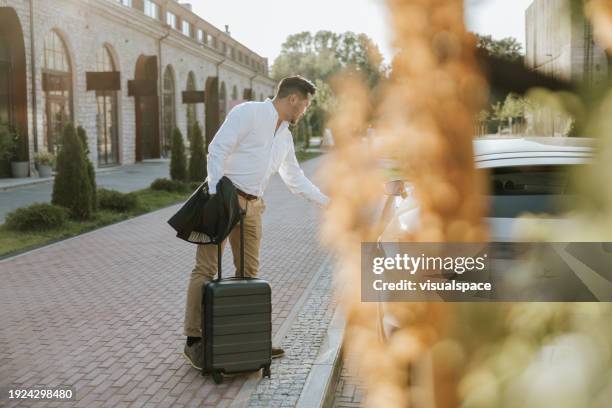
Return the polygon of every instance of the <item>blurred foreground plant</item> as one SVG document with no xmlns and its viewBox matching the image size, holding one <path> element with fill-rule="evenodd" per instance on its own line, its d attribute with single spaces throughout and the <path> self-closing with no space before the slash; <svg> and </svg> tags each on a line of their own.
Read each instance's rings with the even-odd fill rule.
<svg viewBox="0 0 612 408">
<path fill-rule="evenodd" d="M 609 304 L 539 303 L 503 304 L 391 303 L 384 306 L 397 319 L 399 328 L 382 342 L 379 323 L 379 304 L 360 302 L 361 242 L 375 242 L 381 231 L 374 213 L 384 181 L 381 159 L 393 158 L 401 177 L 414 184 L 420 208 L 418 229 L 401 237 L 403 241 L 438 242 L 475 242 L 488 240 L 483 220 L 486 208 L 484 181 L 474 168 L 472 144 L 473 120 L 486 101 L 487 86 L 474 60 L 475 41 L 464 28 L 463 2 L 459 0 L 387 0 L 395 36 L 395 47 L 400 50 L 394 62 L 392 75 L 379 94 L 372 95 L 357 73 L 348 73 L 334 82 L 339 107 L 330 122 L 337 148 L 327 156 L 323 169 L 332 200 L 324 222 L 323 239 L 341 256 L 336 277 L 341 304 L 347 316 L 345 346 L 348 354 L 355 355 L 366 385 L 365 407 L 605 407 L 612 398 L 612 309 Z M 579 208 L 580 231 L 555 230 L 553 239 L 579 240 L 573 233 L 600 240 L 610 235 L 612 219 L 612 189 L 603 188 L 612 172 L 612 120 L 607 112 L 612 111 L 612 94 L 589 114 L 589 134 L 600 137 L 598 161 L 581 175 L 586 202 Z M 596 31 L 606 33 L 612 46 L 612 18 L 595 19 Z M 593 0 L 589 5 L 594 15 L 600 11 L 612 15 L 611 3 Z M 376 143 L 362 142 L 369 124 L 376 128 Z M 537 239 L 550 239 L 550 235 L 539 233 Z M 611 26 L 597 28 L 598 21 Z"/>
</svg>

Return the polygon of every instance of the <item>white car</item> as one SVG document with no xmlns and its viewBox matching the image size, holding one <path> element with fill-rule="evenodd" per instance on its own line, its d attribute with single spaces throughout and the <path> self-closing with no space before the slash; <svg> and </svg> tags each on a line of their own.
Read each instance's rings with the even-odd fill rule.
<svg viewBox="0 0 612 408">
<path fill-rule="evenodd" d="M 538 213 L 556 214 L 562 209 L 558 206 L 571 199 L 568 173 L 573 167 L 586 164 L 594 157 L 593 140 L 586 138 L 552 137 L 535 137 L 531 138 L 496 138 L 478 139 L 474 141 L 475 166 L 488 172 L 490 194 L 489 198 L 491 205 L 488 220 L 491 230 L 492 241 L 512 241 L 515 237 L 519 214 L 526 213 Z M 386 226 L 378 241 L 386 243 L 396 242 L 401 234 L 416 227 L 418 222 L 418 205 L 413 188 L 408 181 L 395 180 L 387 183 L 386 190 L 388 195 L 383 206 L 382 217 Z"/>
<path fill-rule="evenodd" d="M 501 138 L 479 139 L 474 141 L 475 163 L 477 168 L 486 171 L 489 184 L 489 197 L 482 197 L 489 200 L 490 205 L 487 221 L 489 225 L 491 242 L 512 242 L 518 240 L 517 232 L 524 220 L 517 217 L 524 213 L 549 214 L 544 222 L 561 223 L 570 221 L 556 216 L 564 206 L 571 208 L 572 192 L 569 180 L 570 170 L 590 162 L 594 155 L 593 140 L 588 138 L 534 137 L 532 138 Z M 418 197 L 409 181 L 395 180 L 387 183 L 385 187 L 387 196 L 381 207 L 381 221 L 384 228 L 379 238 L 379 245 L 386 257 L 393 257 L 400 252 L 399 247 L 400 237 L 406 232 L 418 227 L 419 219 Z M 381 303 L 379 321 L 383 336 L 387 337 L 397 325 L 394 318 L 385 309 L 385 304 Z M 571 238 L 561 238 L 560 241 L 571 241 Z M 591 289 L 590 285 L 587 281 L 584 285 Z"/>
</svg>

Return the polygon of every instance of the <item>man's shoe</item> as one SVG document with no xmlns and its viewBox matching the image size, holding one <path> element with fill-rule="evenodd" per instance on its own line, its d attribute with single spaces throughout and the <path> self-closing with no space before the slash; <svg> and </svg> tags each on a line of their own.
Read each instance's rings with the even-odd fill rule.
<svg viewBox="0 0 612 408">
<path fill-rule="evenodd" d="M 274 359 L 283 357 L 285 354 L 283 349 L 281 348 L 272 347 L 271 358 Z"/>
<path fill-rule="evenodd" d="M 183 354 L 186 359 L 194 369 L 202 370 L 203 364 L 203 341 L 197 341 L 190 346 L 186 345 L 185 346 Z"/>
</svg>

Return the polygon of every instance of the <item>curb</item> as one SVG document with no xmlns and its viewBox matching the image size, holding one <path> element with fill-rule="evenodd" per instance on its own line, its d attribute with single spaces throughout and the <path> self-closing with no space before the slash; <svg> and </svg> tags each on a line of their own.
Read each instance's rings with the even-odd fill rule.
<svg viewBox="0 0 612 408">
<path fill-rule="evenodd" d="M 288 334 L 297 315 L 302 308 L 303 304 L 308 300 L 313 288 L 317 282 L 319 277 L 325 269 L 331 267 L 331 256 L 327 253 L 326 258 L 313 276 L 307 287 L 306 287 L 301 296 L 294 305 L 290 312 L 278 329 L 273 338 L 273 344 L 281 344 L 284 337 Z M 231 408 L 247 408 L 250 398 L 253 393 L 262 379 L 261 371 L 251 373 L 236 395 L 233 401 L 229 406 Z M 271 374 L 274 375 L 274 370 Z"/>
<path fill-rule="evenodd" d="M 0 191 L 8 191 L 13 189 L 46 183 L 54 182 L 55 175 L 51 177 L 42 178 L 36 177 L 29 177 L 25 179 L 19 179 L 22 181 L 10 182 L 4 185 L 0 184 Z M 117 172 L 125 169 L 129 166 L 136 166 L 139 164 L 132 164 L 115 166 L 96 168 L 95 171 L 96 175 Z M 169 160 L 165 159 L 152 159 L 141 162 L 142 164 L 153 163 L 162 163 Z"/>
<path fill-rule="evenodd" d="M 41 184 L 52 182 L 54 179 L 54 177 L 40 178 L 35 178 L 33 177 L 24 181 L 9 183 L 5 185 L 0 185 L 0 191 L 7 191 L 18 188 Z"/>
<path fill-rule="evenodd" d="M 0 255 L 0 264 L 28 254 L 32 252 L 40 250 L 60 244 L 66 241 L 75 240 L 104 229 L 113 227 L 123 223 L 130 222 L 142 217 L 151 216 L 160 211 L 166 210 L 171 207 L 180 205 L 183 203 L 176 203 L 150 212 L 138 215 L 134 217 L 123 220 L 96 228 L 77 235 L 59 239 L 34 247 L 6 255 Z"/>
<path fill-rule="evenodd" d="M 335 386 L 337 382 L 340 371 L 341 363 L 342 345 L 344 336 L 345 320 L 339 306 L 337 306 L 318 354 L 309 374 L 297 404 L 296 407 L 301 408 L 316 408 L 321 407 L 326 408 L 332 406 L 334 398 Z"/>
</svg>

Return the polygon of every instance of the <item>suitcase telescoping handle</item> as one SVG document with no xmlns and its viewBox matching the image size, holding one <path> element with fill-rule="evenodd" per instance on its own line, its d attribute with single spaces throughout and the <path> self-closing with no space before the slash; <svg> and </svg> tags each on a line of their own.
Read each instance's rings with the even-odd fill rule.
<svg viewBox="0 0 612 408">
<path fill-rule="evenodd" d="M 240 216 L 240 222 L 239 220 L 240 228 L 240 269 L 239 273 L 241 278 L 244 278 L 244 237 L 243 222 L 246 211 L 241 208 L 239 209 Z M 217 246 L 218 251 L 217 256 L 218 254 L 218 280 L 222 280 L 222 246 L 220 242 Z M 244 205 L 248 207 L 248 201 Z"/>
</svg>

